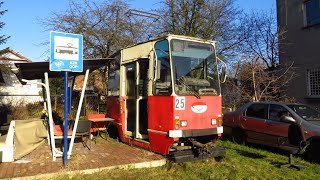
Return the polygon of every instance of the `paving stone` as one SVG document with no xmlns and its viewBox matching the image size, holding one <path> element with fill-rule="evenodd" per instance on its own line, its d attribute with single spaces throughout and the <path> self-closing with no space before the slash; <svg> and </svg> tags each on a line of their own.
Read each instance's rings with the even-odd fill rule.
<svg viewBox="0 0 320 180">
<path fill-rule="evenodd" d="M 68 160 L 68 166 L 64 168 L 62 158 L 57 158 L 56 162 L 52 160 L 50 147 L 45 143 L 32 152 L 24 157 L 22 163 L 17 163 L 18 161 L 11 163 L 0 163 L 0 179 L 6 178 L 7 179 L 19 177 L 37 176 L 42 174 L 59 173 L 61 174 L 70 171 L 75 171 L 111 167 L 122 165 L 127 165 L 133 163 L 147 162 L 157 160 L 164 160 L 163 156 L 144 150 L 118 142 L 109 138 L 107 142 L 100 139 L 96 144 L 92 143 L 91 151 L 84 147 L 81 142 L 75 143 L 72 154 L 71 159 Z"/>
</svg>

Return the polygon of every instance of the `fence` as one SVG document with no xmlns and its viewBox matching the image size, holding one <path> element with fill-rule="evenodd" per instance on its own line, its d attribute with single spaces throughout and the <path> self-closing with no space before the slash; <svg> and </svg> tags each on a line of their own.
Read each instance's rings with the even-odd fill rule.
<svg viewBox="0 0 320 180">
<path fill-rule="evenodd" d="M 8 119 L 8 115 L 15 119 L 20 119 L 41 118 L 45 115 L 44 111 L 43 97 L 39 95 L 0 95 L 0 124 L 6 123 Z M 89 113 L 106 113 L 106 104 L 104 95 L 92 94 L 85 94 L 83 104 L 80 116 L 85 116 Z M 58 121 L 62 120 L 64 116 L 64 95 L 51 95 L 51 102 L 54 119 Z M 80 98 L 80 94 L 75 93 L 72 98 L 72 108 L 69 116 L 70 120 L 75 118 L 78 105 Z"/>
</svg>

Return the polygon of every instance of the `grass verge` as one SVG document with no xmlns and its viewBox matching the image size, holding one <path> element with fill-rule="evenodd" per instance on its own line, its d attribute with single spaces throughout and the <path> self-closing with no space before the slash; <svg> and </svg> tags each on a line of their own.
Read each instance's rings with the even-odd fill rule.
<svg viewBox="0 0 320 180">
<path fill-rule="evenodd" d="M 217 162 L 213 159 L 207 159 L 190 162 L 172 164 L 161 167 L 144 169 L 126 169 L 128 170 L 119 169 L 107 170 L 92 174 L 83 174 L 63 175 L 53 178 L 56 179 L 124 179 L 128 180 L 133 179 L 208 179 L 319 179 L 320 165 L 318 164 L 313 164 L 306 161 L 299 157 L 294 157 L 294 162 L 300 164 L 309 166 L 306 169 L 299 171 L 289 168 L 281 169 L 277 166 L 288 161 L 288 156 L 277 153 L 273 153 L 264 149 L 238 145 L 228 141 L 219 141 L 217 145 L 226 147 L 227 157 L 221 162 Z"/>
</svg>

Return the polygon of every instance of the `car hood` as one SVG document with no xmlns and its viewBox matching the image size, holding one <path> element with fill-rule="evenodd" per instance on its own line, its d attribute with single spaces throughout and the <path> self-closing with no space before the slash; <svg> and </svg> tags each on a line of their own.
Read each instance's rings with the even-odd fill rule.
<svg viewBox="0 0 320 180">
<path fill-rule="evenodd" d="M 308 120 L 310 121 L 304 121 L 303 125 L 304 129 L 310 132 L 311 134 L 309 135 L 314 136 L 320 136 L 320 121 L 318 120 L 313 120 L 315 121 Z"/>
</svg>

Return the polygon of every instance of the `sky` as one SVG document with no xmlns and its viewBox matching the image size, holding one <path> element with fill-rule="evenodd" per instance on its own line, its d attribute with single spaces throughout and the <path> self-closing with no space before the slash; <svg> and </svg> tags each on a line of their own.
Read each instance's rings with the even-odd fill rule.
<svg viewBox="0 0 320 180">
<path fill-rule="evenodd" d="M 0 35 L 6 35 L 11 36 L 5 44 L 0 45 L 0 50 L 9 47 L 13 50 L 34 61 L 41 61 L 46 60 L 49 56 L 48 50 L 50 45 L 43 45 L 44 42 L 48 42 L 50 37 L 50 30 L 46 30 L 39 22 L 39 19 L 48 18 L 54 12 L 64 12 L 68 6 L 68 0 L 4 0 L 4 4 L 0 8 L 2 10 L 9 10 L 2 16 L 0 16 L 0 21 L 6 23 L 4 27 L 0 31 Z M 249 12 L 253 10 L 265 10 L 269 11 L 272 7 L 275 11 L 276 5 L 276 0 L 236 0 L 236 5 L 243 9 L 245 12 Z M 130 8 L 142 10 L 146 11 L 157 8 L 159 4 L 159 0 L 129 0 Z M 100 1 L 102 0 L 95 0 Z"/>
</svg>

